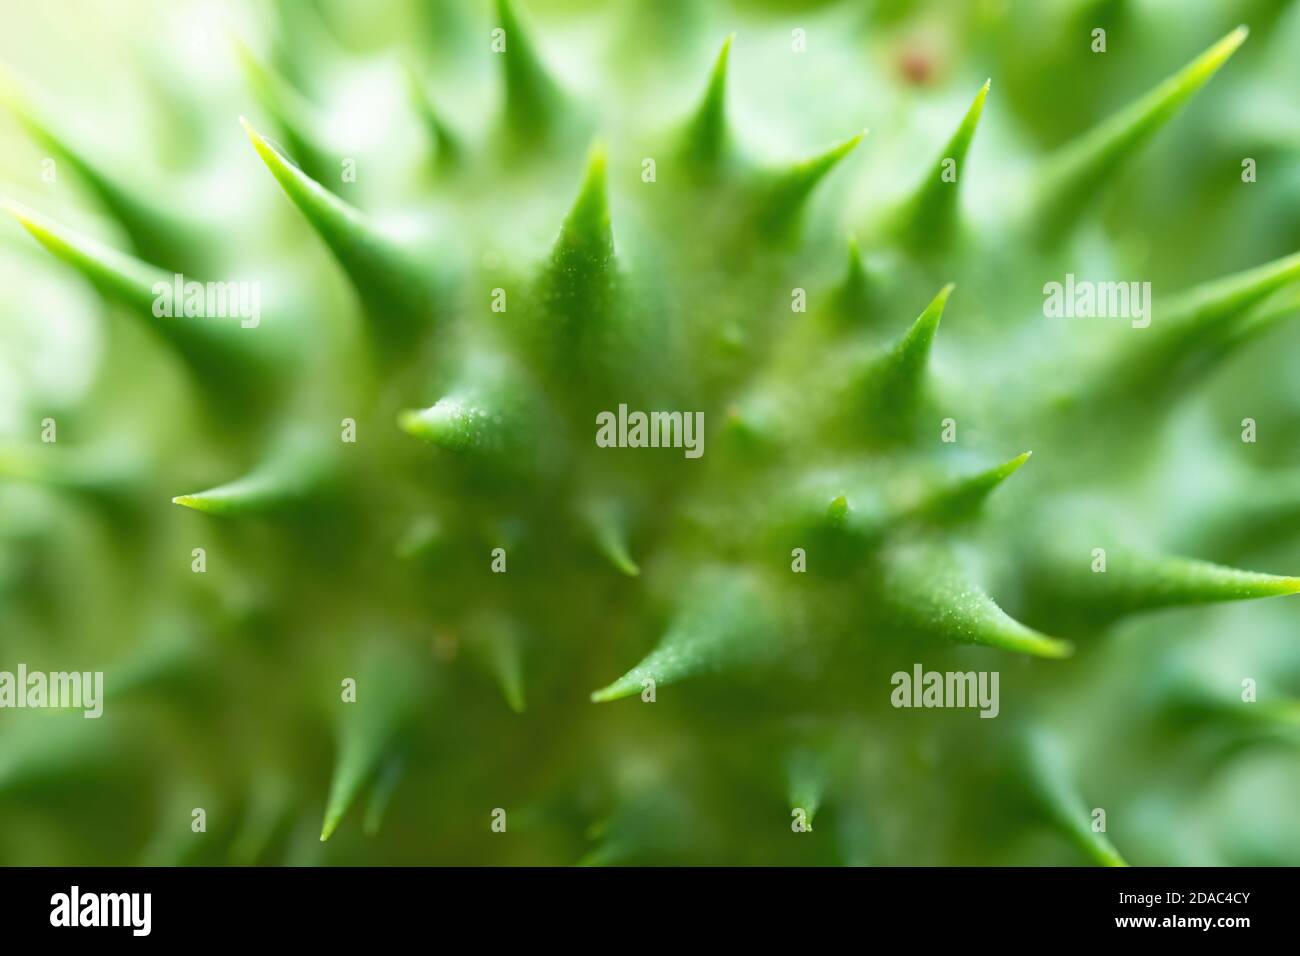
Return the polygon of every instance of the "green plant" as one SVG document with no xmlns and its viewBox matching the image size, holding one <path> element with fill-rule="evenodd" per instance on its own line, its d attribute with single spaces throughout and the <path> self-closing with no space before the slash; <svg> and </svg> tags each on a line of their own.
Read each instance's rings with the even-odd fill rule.
<svg viewBox="0 0 1300 956">
<path fill-rule="evenodd" d="M 27 314 L 71 308 L 28 275 L 89 282 L 106 303 L 107 345 L 84 389 L 24 372 L 0 469 L 7 523 L 0 531 L 4 661 L 105 674 L 105 715 L 0 711 L 0 807 L 28 825 L 0 831 L 5 862 L 988 863 L 1297 862 L 1294 810 L 1298 666 L 1291 603 L 1174 609 L 1300 592 L 1300 579 L 1234 569 L 1294 566 L 1300 480 L 1285 468 L 1300 427 L 1285 352 L 1258 342 L 1297 310 L 1296 219 L 1252 204 L 1294 199 L 1283 177 L 1244 183 L 1240 158 L 1278 148 L 1260 129 L 1232 129 L 1203 147 L 1208 117 L 1189 102 L 1247 39 L 1239 28 L 1105 120 L 1106 85 L 1134 90 L 1183 48 L 1124 4 L 1077 4 L 1045 27 L 1037 4 L 939 15 L 919 4 L 742 10 L 693 103 L 675 75 L 730 29 L 728 15 L 686 3 L 550 4 L 551 35 L 505 0 L 486 13 L 454 3 L 387 3 L 372 24 L 341 4 L 280 3 L 278 27 L 215 59 L 241 64 L 243 85 L 196 89 L 230 112 L 160 102 L 149 119 L 174 137 L 188 200 L 75 142 L 28 82 L 6 81 L 3 100 L 34 142 L 112 221 L 74 228 L 13 199 L 3 205 L 64 270 L 5 237 L 11 295 L 0 310 L 17 337 Z M 1152 281 L 1151 324 L 1046 318 L 1044 284 L 1066 277 Z M 998 671 L 998 716 L 893 706 L 892 674 Z M 704 413 L 703 451 L 599 445 L 597 424 L 618 409 Z M 177 273 L 197 280 L 259 282 L 260 316 L 157 316 L 158 293 Z M 773 127 L 737 120 L 774 105 L 794 76 L 826 101 L 790 104 L 786 140 L 832 132 L 811 159 L 771 161 L 755 142 Z M 1235 95 L 1259 98 L 1279 67 L 1252 62 Z M 1294 15 L 1256 31 L 1278 51 L 1298 32 Z M 577 75 L 598 47 L 611 51 L 601 81 Z M 254 152 L 226 152 L 238 110 Z M 164 144 L 122 132 L 116 145 L 140 156 Z M 988 130 L 1002 70 L 1013 105 Z M 1089 52 L 1092 25 L 1108 27 L 1115 53 Z M 906 80 L 938 70 L 939 95 L 919 94 Z M 730 78 L 752 37 L 746 85 Z M 1272 434 L 1244 444 L 1243 416 Z M 347 124 L 372 109 L 380 135 Z M 1241 358 L 1193 397 L 1230 352 Z M 58 441 L 36 439 L 48 416 Z"/>
</svg>

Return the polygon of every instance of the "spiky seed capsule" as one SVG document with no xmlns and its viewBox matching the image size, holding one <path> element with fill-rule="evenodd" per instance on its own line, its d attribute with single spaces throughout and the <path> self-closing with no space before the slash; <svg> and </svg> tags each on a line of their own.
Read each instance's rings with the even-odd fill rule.
<svg viewBox="0 0 1300 956">
<path fill-rule="evenodd" d="M 1275 167 L 1249 186 L 1224 172 L 1260 143 L 1224 122 L 1245 111 L 1189 102 L 1246 39 L 1239 28 L 1150 92 L 1041 160 L 1026 149 L 1060 139 L 1016 76 L 1026 50 L 972 40 L 931 92 L 906 93 L 855 74 L 860 43 L 817 33 L 808 49 L 754 63 L 786 29 L 750 12 L 726 39 L 689 4 L 651 4 L 593 19 L 615 62 L 586 61 L 579 14 L 557 19 L 516 0 L 500 0 L 477 19 L 454 4 L 413 4 L 411 23 L 438 23 L 433 55 L 394 71 L 378 47 L 407 45 L 382 23 L 355 43 L 323 7 L 277 4 L 278 29 L 228 51 L 248 88 L 194 118 L 204 137 L 176 185 L 223 183 L 218 209 L 150 187 L 138 148 L 125 164 L 64 129 L 29 84 L 4 82 L 3 102 L 63 175 L 3 205 L 53 262 L 1 232 L 6 352 L 26 354 L 27 318 L 102 300 L 108 346 L 92 389 L 52 388 L 46 360 L 13 362 L 1 463 L 0 606 L 13 647 L 114 661 L 104 722 L 18 720 L 0 750 L 1 852 L 17 862 L 51 862 L 35 841 L 60 793 L 94 792 L 122 824 L 48 851 L 83 862 L 975 862 L 1222 862 L 1138 823 L 1140 804 L 1194 815 L 1238 859 L 1296 862 L 1291 787 L 1262 786 L 1244 815 L 1207 782 L 1254 778 L 1232 757 L 1206 768 L 1201 740 L 1295 742 L 1293 601 L 1164 617 L 1160 610 L 1296 593 L 1297 578 L 1234 568 L 1285 567 L 1300 479 L 1260 467 L 1297 445 L 1284 357 L 1248 347 L 1295 312 L 1300 263 L 1250 216 L 1288 201 Z M 1064 274 L 1120 268 L 1159 276 L 1148 328 L 1049 324 L 1038 291 Z M 155 287 L 178 271 L 201 283 L 260 276 L 273 306 L 258 329 L 218 316 L 158 316 Z M 915 672 L 1002 679 L 996 720 L 953 705 L 904 710 L 891 702 L 891 681 Z M 593 443 L 595 416 L 623 407 L 644 416 L 655 440 Z M 359 119 L 353 94 L 373 80 L 400 91 L 401 118 L 376 106 Z M 1231 357 L 1249 372 L 1195 405 L 1180 399 Z M 1154 173 L 1136 155 L 1182 135 L 1198 145 Z M 1117 58 L 1092 62 L 1119 89 L 1149 87 Z M 703 459 L 682 455 L 681 423 L 701 414 Z M 910 116 L 934 108 L 936 136 L 903 145 Z M 238 114 L 252 115 L 243 167 L 229 158 Z M 1262 62 L 1230 64 L 1241 83 L 1277 84 Z M 216 824 L 205 842 L 187 840 L 195 804 Z M 1158 39 L 1131 23 L 1112 39 L 1133 50 Z M 1232 433 L 1247 413 L 1261 425 L 1258 446 Z M 1110 96 L 1089 81 L 1088 107 L 1102 116 Z M 110 227 L 75 214 L 82 192 Z M 1090 208 L 1118 186 L 1120 210 Z M 1235 839 L 1260 819 L 1268 839 Z M 28 426 L 49 417 L 57 442 Z"/>
</svg>

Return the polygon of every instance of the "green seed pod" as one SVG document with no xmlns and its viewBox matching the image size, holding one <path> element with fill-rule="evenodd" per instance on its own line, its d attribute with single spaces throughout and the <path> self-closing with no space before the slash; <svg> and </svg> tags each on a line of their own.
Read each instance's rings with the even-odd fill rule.
<svg viewBox="0 0 1300 956">
<path fill-rule="evenodd" d="M 620 4 L 398 0 L 370 8 L 277 0 L 229 43 L 175 50 L 144 23 L 138 43 L 112 44 L 100 10 L 57 36 L 33 5 L 10 5 L 0 150 L 0 364 L 0 864 L 1037 865 L 1300 863 L 1295 811 L 1300 605 L 1300 447 L 1294 158 L 1295 16 L 1253 5 L 1242 28 L 1173 4 L 1022 4 L 1013 18 L 945 4 L 627 2 Z M 210 34 L 206 5 L 177 0 L 178 35 Z M 73 694 L 73 676 L 104 679 L 102 701 Z"/>
</svg>

